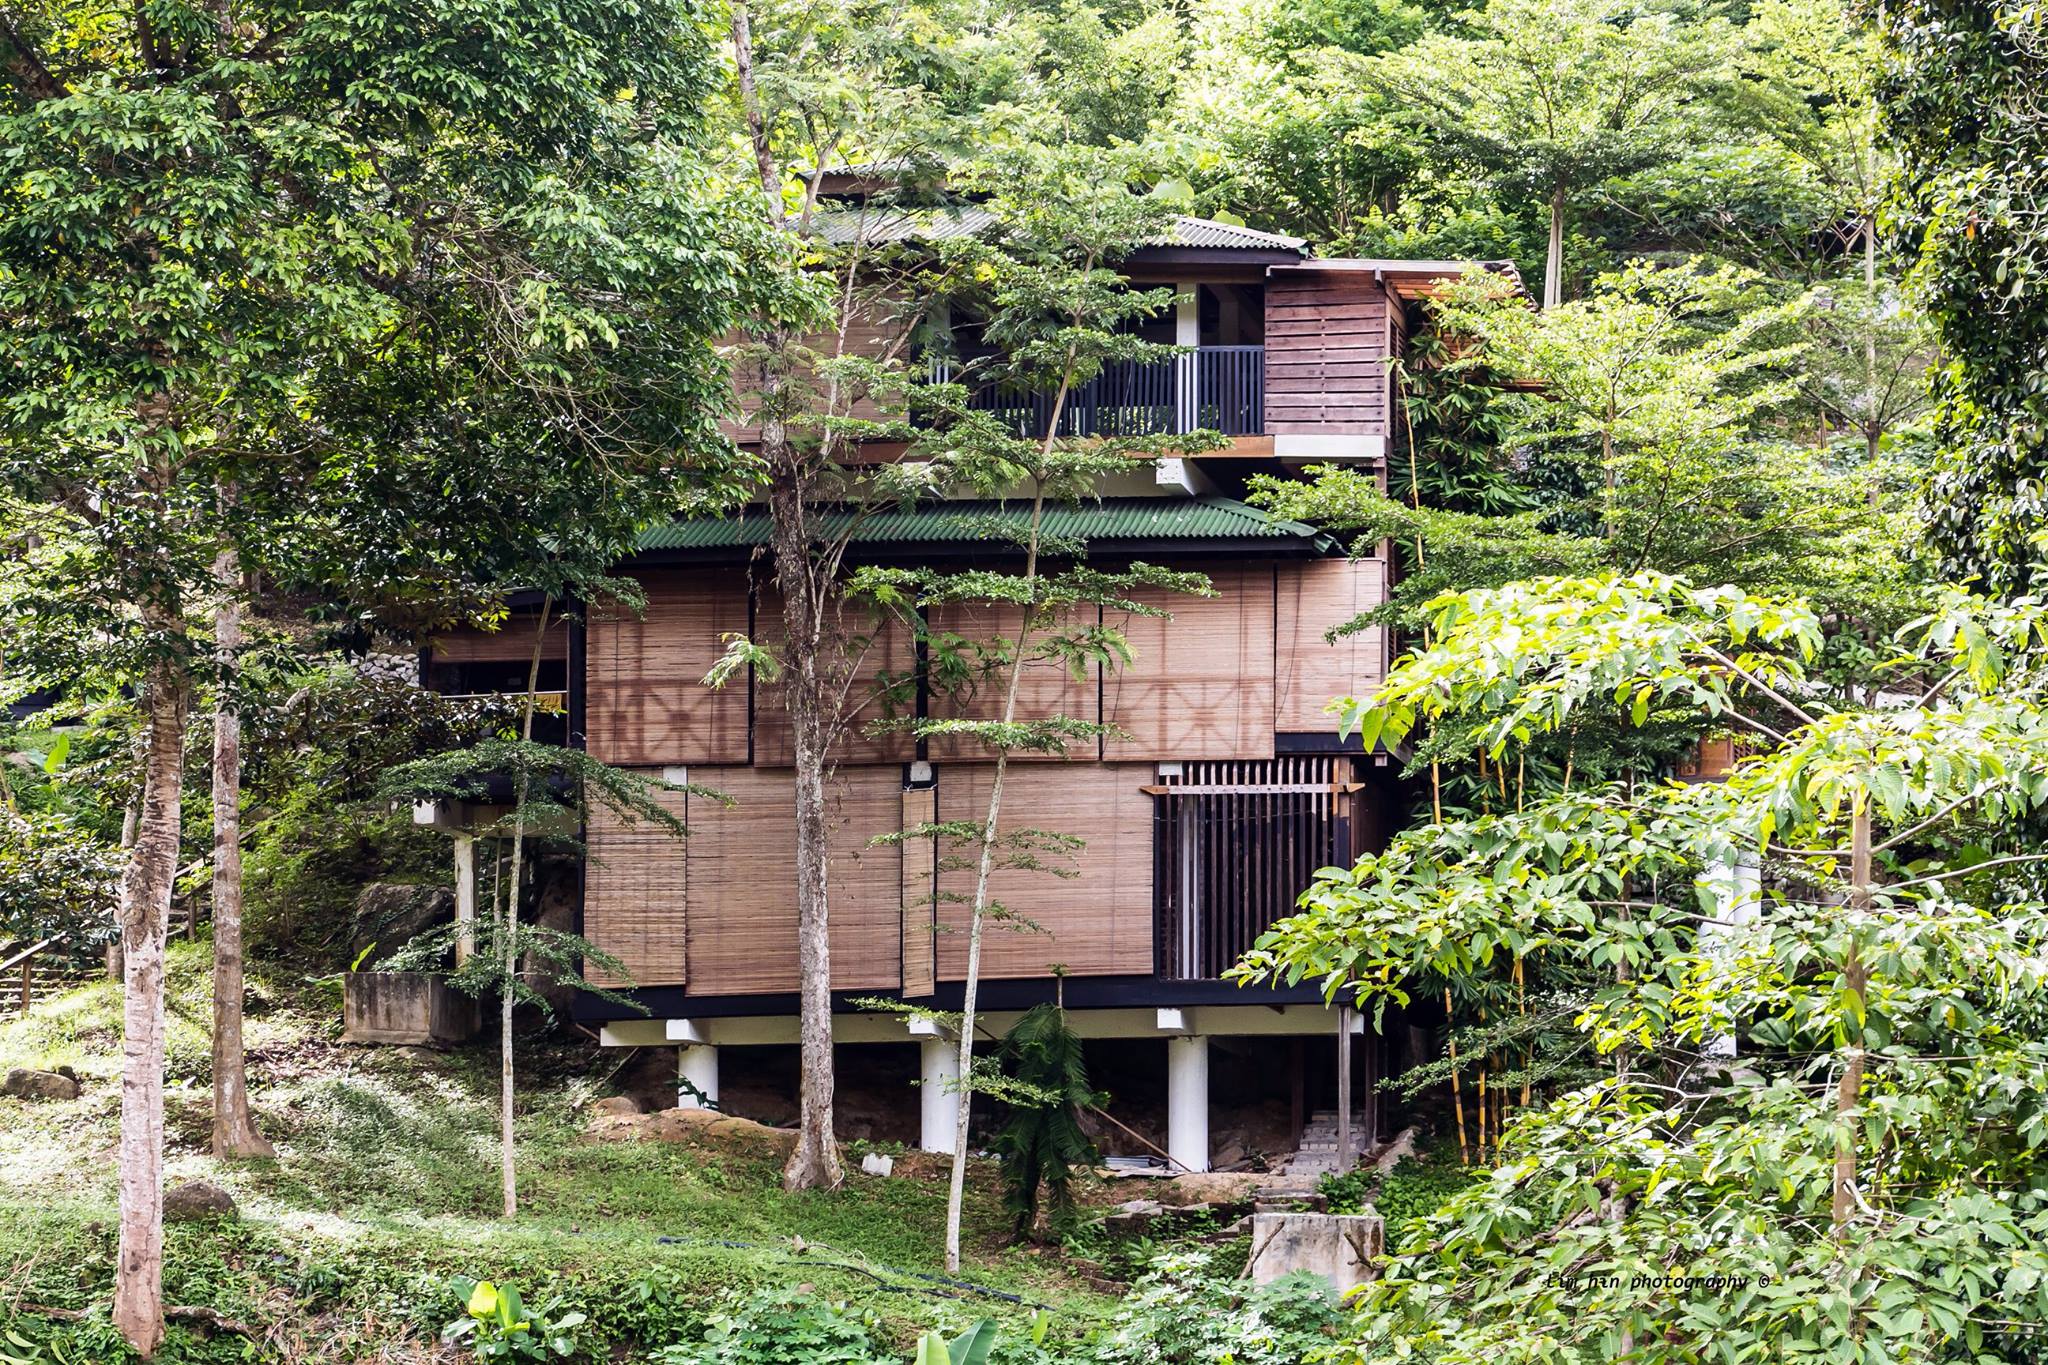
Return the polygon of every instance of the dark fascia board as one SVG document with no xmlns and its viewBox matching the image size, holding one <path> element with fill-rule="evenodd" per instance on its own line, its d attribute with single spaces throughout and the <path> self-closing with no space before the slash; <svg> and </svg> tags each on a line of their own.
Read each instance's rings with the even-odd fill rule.
<svg viewBox="0 0 2048 1365">
<path fill-rule="evenodd" d="M 1244 987 L 1225 981 L 1176 981 L 1147 976 L 1065 978 L 1064 1004 L 1068 1009 L 1169 1007 L 1209 1005 L 1281 1005 L 1321 1003 L 1322 991 L 1314 984 L 1276 988 Z M 800 1006 L 795 993 L 744 995 L 692 995 L 683 987 L 646 987 L 621 993 L 644 1007 L 646 1013 L 587 994 L 579 994 L 571 1007 L 574 1020 L 595 1023 L 647 1018 L 706 1018 L 797 1015 Z M 978 1010 L 1022 1010 L 1055 999 L 1056 982 L 1049 978 L 983 981 L 978 987 Z M 949 981 L 932 996 L 905 997 L 900 991 L 834 991 L 831 1008 L 837 1014 L 867 1013 L 857 1000 L 890 999 L 948 1012 L 963 1008 L 963 983 Z"/>
<path fill-rule="evenodd" d="M 1237 265 L 1261 265 L 1278 267 L 1298 265 L 1304 261 L 1306 252 L 1276 247 L 1190 247 L 1163 245 L 1140 248 L 1129 253 L 1118 262 L 1119 268 L 1142 267 L 1149 269 L 1165 266 L 1203 267 Z"/>
<path fill-rule="evenodd" d="M 1205 539 L 1108 540 L 1089 543 L 1090 559 L 1138 555 L 1216 558 L 1297 559 L 1341 557 L 1343 548 L 1327 549 L 1318 543 L 1322 538 L 1291 536 Z M 937 560 L 1015 559 L 1023 556 L 1023 549 L 945 541 L 912 546 L 897 542 L 870 552 L 857 544 L 848 555 L 850 562 L 876 564 L 922 563 Z M 741 564 L 769 553 L 766 547 L 724 546 L 707 548 L 641 551 L 618 564 L 618 569 Z"/>
</svg>

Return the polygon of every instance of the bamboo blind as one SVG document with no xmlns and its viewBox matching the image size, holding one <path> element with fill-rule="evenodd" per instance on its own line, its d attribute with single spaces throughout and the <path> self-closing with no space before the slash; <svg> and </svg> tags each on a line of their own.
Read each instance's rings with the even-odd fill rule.
<svg viewBox="0 0 2048 1365">
<path fill-rule="evenodd" d="M 749 630 L 745 573 L 731 569 L 644 571 L 638 575 L 648 601 L 643 617 L 617 606 L 594 613 L 586 630 L 586 744 L 594 757 L 623 767 L 746 762 L 748 695 L 738 682 L 716 690 L 701 681 L 725 649 L 721 636 Z"/>
<path fill-rule="evenodd" d="M 901 305 L 886 299 L 864 300 L 847 320 L 843 345 L 837 333 L 814 333 L 804 336 L 799 343 L 824 360 L 840 353 L 878 359 L 886 357 L 910 324 L 906 318 L 895 316 Z M 734 417 L 720 421 L 721 430 L 731 439 L 743 443 L 758 442 L 759 366 L 742 358 L 732 362 L 732 380 L 737 411 Z M 902 394 L 887 391 L 838 406 L 837 416 L 879 421 L 901 411 Z M 735 332 L 724 339 L 726 347 L 735 346 L 742 339 Z M 828 382 L 812 374 L 809 380 L 823 391 Z"/>
<path fill-rule="evenodd" d="M 1334 696 L 1366 696 L 1384 677 L 1386 628 L 1377 626 L 1328 642 L 1325 633 L 1386 601 L 1386 564 L 1378 559 L 1354 560 L 1320 560 L 1282 566 L 1278 569 L 1275 728 L 1282 733 L 1324 733 L 1338 730 L 1338 718 L 1322 709 Z"/>
<path fill-rule="evenodd" d="M 937 903 L 935 897 L 937 869 L 936 849 L 929 840 L 914 846 L 904 845 L 901 884 L 902 912 L 902 950 L 901 991 L 907 997 L 929 996 L 937 989 Z M 937 821 L 936 788 L 926 787 L 902 791 L 902 828 Z"/>
<path fill-rule="evenodd" d="M 915 739 L 906 728 L 871 737 L 864 732 L 868 724 L 888 714 L 877 695 L 885 677 L 898 678 L 915 672 L 916 646 L 911 630 L 893 615 L 877 620 L 860 609 L 848 609 L 838 631 L 852 658 L 854 679 L 847 691 L 848 723 L 833 753 L 835 763 L 907 763 L 914 755 Z M 794 741 L 783 681 L 766 681 L 757 675 L 752 684 L 753 763 L 767 768 L 794 765 Z M 782 597 L 771 582 L 756 587 L 755 627 L 758 640 L 779 651 L 785 638 Z"/>
<path fill-rule="evenodd" d="M 730 808 L 702 798 L 691 800 L 692 834 L 687 846 L 690 904 L 688 964 L 692 994 L 715 995 L 794 991 L 798 981 L 793 775 L 789 770 L 736 767 L 699 770 L 691 778 L 734 798 Z M 834 989 L 894 989 L 902 970 L 901 854 L 895 847 L 869 848 L 869 838 L 901 828 L 900 767 L 889 766 L 841 768 L 828 793 L 828 904 Z"/>
<path fill-rule="evenodd" d="M 1092 665 L 1079 680 L 1062 663 L 1032 660 L 1026 664 L 1019 682 L 1017 717 L 1021 720 L 1040 720 L 1061 716 L 1096 724 L 1100 715 L 1100 667 Z M 928 614 L 932 633 L 951 632 L 972 641 L 991 642 L 1000 637 L 1014 644 L 1023 619 L 1023 607 L 1010 604 L 949 603 L 933 607 Z M 1001 719 L 1007 674 L 1003 669 L 981 681 L 971 697 L 932 696 L 931 713 L 934 718 L 968 717 L 979 720 Z M 986 761 L 994 753 L 971 736 L 934 736 L 927 747 L 933 761 Z M 1092 739 L 1067 751 L 1069 758 L 1096 758 L 1100 747 Z M 1100 619 L 1098 609 L 1090 606 L 1085 617 L 1071 618 L 1052 629 L 1065 630 Z M 1017 753 L 1012 759 L 1043 759 L 1057 756 Z"/>
<path fill-rule="evenodd" d="M 526 661 L 532 657 L 536 621 L 531 615 L 510 617 L 499 630 L 487 631 L 473 627 L 458 627 L 436 635 L 428 642 L 435 663 L 507 662 Z M 567 627 L 558 617 L 551 620 L 542 642 L 542 659 L 562 660 L 567 658 Z"/>
<path fill-rule="evenodd" d="M 1104 679 L 1105 719 L 1129 733 L 1129 739 L 1108 738 L 1103 746 L 1106 759 L 1180 760 L 1272 758 L 1274 751 L 1275 570 L 1271 564 L 1219 566 L 1208 574 L 1218 595 L 1208 598 L 1162 592 L 1134 593 L 1134 599 L 1166 609 L 1171 618 L 1112 614 L 1104 623 L 1123 630 L 1133 650 L 1133 661 Z"/>
<path fill-rule="evenodd" d="M 982 972 L 988 978 L 1042 977 L 1057 962 L 1076 975 L 1149 975 L 1152 970 L 1152 801 L 1141 789 L 1154 770 L 1145 764 L 1087 764 L 1068 767 L 1012 766 L 1006 774 L 1001 830 L 1040 829 L 1084 838 L 1087 845 L 1069 860 L 1040 856 L 1054 866 L 1066 861 L 1078 876 L 1067 878 L 1036 870 L 1003 870 L 992 874 L 991 897 L 1017 919 L 985 921 Z M 974 871 L 970 868 L 942 872 L 941 889 L 961 900 L 940 906 L 939 974 L 944 980 L 964 980 Z M 939 769 L 938 802 L 942 820 L 984 819 L 993 765 L 954 765 Z"/>
<path fill-rule="evenodd" d="M 686 985 L 686 841 L 651 823 L 625 820 L 600 806 L 593 806 L 588 821 L 583 916 L 583 937 L 621 960 L 637 987 Z M 659 794 L 660 804 L 680 819 L 688 820 L 685 792 L 673 788 Z M 617 988 L 630 983 L 586 963 L 585 976 L 595 984 Z"/>
</svg>

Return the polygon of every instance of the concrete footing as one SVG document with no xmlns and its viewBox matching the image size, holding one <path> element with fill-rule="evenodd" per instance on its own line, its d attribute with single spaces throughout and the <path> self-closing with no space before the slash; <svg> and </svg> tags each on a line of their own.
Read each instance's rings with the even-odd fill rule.
<svg viewBox="0 0 2048 1365">
<path fill-rule="evenodd" d="M 1256 1213 L 1253 1218 L 1252 1246 L 1245 1274 L 1256 1283 L 1268 1283 L 1290 1273 L 1306 1272 L 1322 1276 L 1341 1294 L 1377 1277 L 1377 1260 L 1384 1252 L 1383 1222 L 1376 1214 Z"/>
</svg>

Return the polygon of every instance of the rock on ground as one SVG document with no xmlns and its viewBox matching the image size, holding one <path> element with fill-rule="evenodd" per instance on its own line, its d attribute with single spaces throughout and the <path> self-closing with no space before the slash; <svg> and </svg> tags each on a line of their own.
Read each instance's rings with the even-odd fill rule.
<svg viewBox="0 0 2048 1365">
<path fill-rule="evenodd" d="M 0 1086 L 0 1093 L 32 1100 L 68 1100 L 77 1098 L 82 1089 L 75 1076 L 67 1071 L 46 1071 L 23 1068 L 9 1070 Z"/>
<path fill-rule="evenodd" d="M 1374 1160 L 1374 1168 L 1380 1172 L 1392 1171 L 1401 1161 L 1416 1157 L 1416 1128 L 1410 1127 L 1402 1130 Z"/>
<path fill-rule="evenodd" d="M 639 1115 L 642 1111 L 640 1103 L 630 1096 L 621 1095 L 599 1099 L 590 1106 L 590 1111 L 593 1116 Z"/>
<path fill-rule="evenodd" d="M 585 1126 L 586 1140 L 601 1142 L 652 1141 L 688 1144 L 710 1141 L 723 1141 L 771 1147 L 784 1156 L 793 1149 L 798 1135 L 792 1130 L 775 1128 L 708 1109 L 667 1109 L 649 1114 L 600 1113 Z"/>
<path fill-rule="evenodd" d="M 1271 1183 L 1271 1177 L 1251 1172 L 1211 1172 L 1186 1175 L 1150 1182 L 1148 1191 L 1162 1203 L 1177 1206 L 1207 1203 L 1227 1204 L 1249 1202 L 1257 1190 Z"/>
<path fill-rule="evenodd" d="M 238 1213 L 235 1201 L 226 1189 L 205 1180 L 193 1180 L 173 1186 L 165 1192 L 163 1218 L 169 1222 L 232 1218 Z"/>
</svg>

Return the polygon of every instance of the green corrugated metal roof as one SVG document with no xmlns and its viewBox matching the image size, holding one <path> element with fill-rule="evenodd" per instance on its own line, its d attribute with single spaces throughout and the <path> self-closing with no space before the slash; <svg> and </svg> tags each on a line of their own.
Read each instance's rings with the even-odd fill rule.
<svg viewBox="0 0 2048 1365">
<path fill-rule="evenodd" d="M 1042 524 L 1049 537 L 1099 544 L 1162 541 L 1268 540 L 1279 544 L 1312 542 L 1320 549 L 1334 548 L 1334 543 L 1306 524 L 1278 518 L 1242 502 L 1216 495 L 1191 498 L 1112 498 L 1080 504 L 1047 507 Z M 911 510 L 879 509 L 866 514 L 853 537 L 856 544 L 955 544 L 987 541 L 989 517 L 1012 521 L 1021 533 L 1029 518 L 1029 505 L 1017 502 L 957 501 L 922 505 Z M 641 551 L 749 548 L 769 544 L 769 518 L 765 509 L 751 508 L 734 517 L 679 520 L 642 531 L 637 544 Z M 838 533 L 851 513 L 843 513 L 820 530 L 827 535 Z"/>
</svg>

